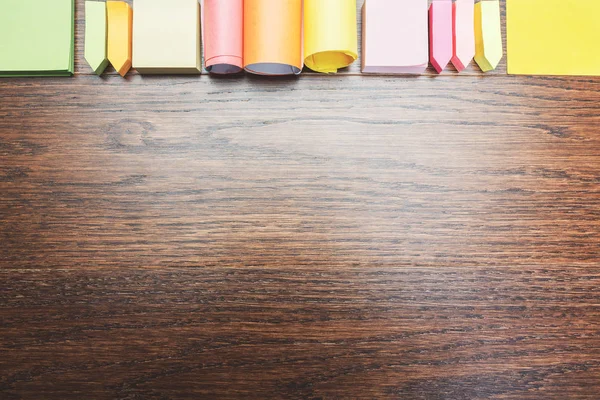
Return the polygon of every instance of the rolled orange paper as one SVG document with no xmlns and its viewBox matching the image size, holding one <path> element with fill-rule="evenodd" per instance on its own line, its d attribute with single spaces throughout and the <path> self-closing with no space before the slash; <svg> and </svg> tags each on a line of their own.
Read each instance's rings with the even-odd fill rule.
<svg viewBox="0 0 600 400">
<path fill-rule="evenodd" d="M 251 73 L 263 75 L 282 75 L 299 74 L 303 68 L 302 41 L 302 0 L 244 0 L 244 58 L 245 70 Z"/>
<path fill-rule="evenodd" d="M 244 9 L 243 0 L 203 0 L 202 9 L 203 21 L 202 26 L 203 32 L 205 68 L 211 73 L 220 74 L 239 73 L 243 68 L 243 17 Z"/>
</svg>

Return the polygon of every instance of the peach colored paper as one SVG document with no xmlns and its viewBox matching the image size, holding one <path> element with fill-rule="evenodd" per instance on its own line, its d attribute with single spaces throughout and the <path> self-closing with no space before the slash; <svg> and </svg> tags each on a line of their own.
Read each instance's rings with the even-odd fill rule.
<svg viewBox="0 0 600 400">
<path fill-rule="evenodd" d="M 106 3 L 107 9 L 107 52 L 108 60 L 123 78 L 131 68 L 132 64 L 132 34 L 133 12 L 129 4 L 123 1 L 109 1 Z"/>
<path fill-rule="evenodd" d="M 446 67 L 450 61 L 453 55 L 453 28 L 452 24 L 453 16 L 453 9 L 452 0 L 433 0 L 429 9 L 430 50 L 430 62 L 438 73 L 441 73 Z"/>
<path fill-rule="evenodd" d="M 244 23 L 243 19 L 244 11 L 244 0 L 202 0 L 202 23 L 205 67 L 207 71 L 216 74 L 228 74 L 241 72 L 243 69 L 243 45 Z"/>
<path fill-rule="evenodd" d="M 456 0 L 453 4 L 453 55 L 452 62 L 456 69 L 460 72 L 466 68 L 472 60 L 475 55 L 474 15 L 474 0 Z"/>
<path fill-rule="evenodd" d="M 428 46 L 428 0 L 365 0 L 363 7 L 363 24 L 362 73 L 399 74 L 422 74 L 427 67 L 429 61 Z"/>
<path fill-rule="evenodd" d="M 302 35 L 302 0 L 244 0 L 244 67 L 247 72 L 263 75 L 281 75 L 300 74 L 303 66 Z"/>
</svg>

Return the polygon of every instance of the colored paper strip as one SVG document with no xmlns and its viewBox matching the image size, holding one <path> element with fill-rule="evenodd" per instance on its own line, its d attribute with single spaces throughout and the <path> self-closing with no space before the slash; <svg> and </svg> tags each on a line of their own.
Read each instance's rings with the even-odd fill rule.
<svg viewBox="0 0 600 400">
<path fill-rule="evenodd" d="M 475 35 L 476 47 L 475 60 L 483 72 L 493 71 L 496 68 L 503 56 L 503 49 L 501 28 L 500 5 L 499 0 L 484 0 L 475 4 Z"/>
<path fill-rule="evenodd" d="M 452 62 L 456 69 L 460 72 L 466 68 L 472 60 L 475 54 L 474 19 L 474 0 L 456 0 L 453 4 L 453 55 Z"/>
<path fill-rule="evenodd" d="M 109 1 L 106 3 L 107 11 L 108 31 L 107 50 L 108 60 L 123 78 L 132 66 L 132 25 L 133 13 L 131 7 L 126 3 L 122 1 Z"/>
<path fill-rule="evenodd" d="M 338 69 L 347 67 L 358 58 L 356 0 L 304 0 L 304 43 L 305 65 L 314 71 L 325 73 L 336 73 Z"/>
<path fill-rule="evenodd" d="M 429 9 L 430 49 L 430 61 L 436 71 L 440 73 L 444 70 L 450 61 L 453 55 L 453 9 L 452 0 L 434 0 L 431 4 Z"/>
<path fill-rule="evenodd" d="M 205 66 L 208 72 L 216 74 L 228 74 L 241 72 L 243 69 L 243 65 L 244 5 L 244 0 L 203 0 L 202 12 L 203 14 L 202 19 Z"/>
<path fill-rule="evenodd" d="M 245 70 L 251 73 L 263 75 L 279 75 L 300 74 L 303 66 L 302 47 L 302 0 L 244 0 L 244 57 Z"/>
<path fill-rule="evenodd" d="M 85 43 L 84 56 L 87 62 L 98 76 L 103 73 L 108 64 L 107 51 L 107 28 L 106 5 L 104 2 L 94 1 L 85 1 Z"/>
</svg>

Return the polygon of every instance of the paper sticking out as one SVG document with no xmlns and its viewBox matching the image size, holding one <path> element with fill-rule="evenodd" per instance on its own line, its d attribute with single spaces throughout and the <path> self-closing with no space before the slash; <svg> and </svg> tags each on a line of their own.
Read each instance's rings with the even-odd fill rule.
<svg viewBox="0 0 600 400">
<path fill-rule="evenodd" d="M 600 42 L 600 31 L 598 23 L 600 19 L 600 0 L 507 0 L 507 57 L 509 74 L 542 75 L 570 75 L 587 76 L 600 75 L 600 52 L 597 47 Z"/>
<path fill-rule="evenodd" d="M 452 24 L 453 18 L 453 9 L 452 0 L 433 0 L 429 9 L 429 27 L 430 31 L 429 35 L 430 41 L 430 61 L 437 73 L 441 73 L 446 67 L 450 61 L 453 55 L 453 28 Z"/>
<path fill-rule="evenodd" d="M 422 74 L 427 67 L 429 62 L 428 51 L 428 0 L 365 0 L 362 11 L 363 15 L 362 73 L 399 74 Z"/>
<path fill-rule="evenodd" d="M 460 72 L 466 68 L 474 57 L 475 53 L 474 20 L 474 0 L 456 0 L 453 4 L 453 55 L 452 62 L 456 69 Z M 525 2 L 530 0 L 521 0 Z"/>
<path fill-rule="evenodd" d="M 244 0 L 244 67 L 247 72 L 263 75 L 281 75 L 300 74 L 303 66 L 302 53 L 302 0 Z"/>
<path fill-rule="evenodd" d="M 243 70 L 243 47 L 244 23 L 243 19 L 244 11 L 244 0 L 202 0 L 202 19 L 203 39 L 205 66 L 207 71 L 214 74 L 229 74 L 238 73 Z"/>
<path fill-rule="evenodd" d="M 71 76 L 74 71 L 74 0 L 0 0 L 0 76 L 4 77 L 21 76 Z"/>
<path fill-rule="evenodd" d="M 483 72 L 493 71 L 496 68 L 503 56 L 503 49 L 501 29 L 500 7 L 499 0 L 483 0 L 475 5 L 475 35 L 476 49 L 475 60 Z"/>
<path fill-rule="evenodd" d="M 133 33 L 133 67 L 141 74 L 199 74 L 201 70 L 200 17 L 200 6 L 197 0 L 134 0 Z"/>
<path fill-rule="evenodd" d="M 122 1 L 110 1 L 106 2 L 107 10 L 108 31 L 107 52 L 109 61 L 121 76 L 125 76 L 132 66 L 132 21 L 133 15 L 131 7 L 126 3 Z"/>
<path fill-rule="evenodd" d="M 107 53 L 107 28 L 106 5 L 104 2 L 94 1 L 85 1 L 85 46 L 84 55 L 87 62 L 98 76 L 103 73 L 108 64 Z"/>
<path fill-rule="evenodd" d="M 358 57 L 356 5 L 356 0 L 304 0 L 304 45 L 305 65 L 313 71 L 325 73 L 336 73 L 338 69 L 347 67 L 355 61 Z"/>
</svg>

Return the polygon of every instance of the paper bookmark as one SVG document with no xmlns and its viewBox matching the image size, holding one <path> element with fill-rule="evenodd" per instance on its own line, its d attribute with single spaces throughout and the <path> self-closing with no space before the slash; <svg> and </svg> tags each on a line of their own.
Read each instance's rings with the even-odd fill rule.
<svg viewBox="0 0 600 400">
<path fill-rule="evenodd" d="M 441 73 L 446 67 L 450 61 L 453 55 L 453 29 L 452 25 L 453 15 L 453 9 L 452 0 L 433 0 L 429 8 L 430 52 L 430 62 L 438 73 Z"/>
<path fill-rule="evenodd" d="M 85 1 L 85 46 L 84 55 L 87 62 L 97 75 L 102 74 L 108 64 L 107 53 L 107 32 L 106 3 L 97 1 Z"/>
<path fill-rule="evenodd" d="M 501 29 L 500 5 L 498 0 L 484 0 L 475 4 L 475 29 L 476 49 L 475 60 L 483 72 L 487 72 L 496 69 L 496 68 L 503 56 L 503 49 Z"/>
<path fill-rule="evenodd" d="M 110 62 L 120 75 L 124 77 L 131 67 L 132 63 L 132 21 L 133 15 L 131 7 L 125 2 L 121 1 L 108 1 L 106 4 L 107 10 L 108 32 L 107 50 L 108 58 Z"/>
<path fill-rule="evenodd" d="M 474 20 L 474 0 L 456 0 L 453 4 L 453 53 L 452 62 L 456 69 L 460 72 L 466 68 L 474 57 L 475 53 Z"/>
</svg>

